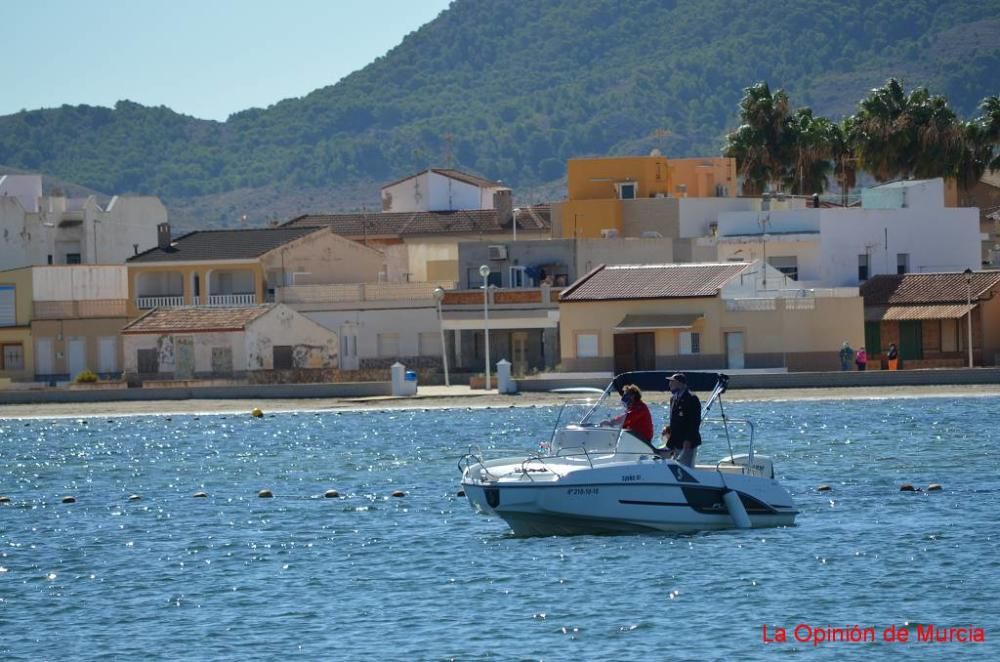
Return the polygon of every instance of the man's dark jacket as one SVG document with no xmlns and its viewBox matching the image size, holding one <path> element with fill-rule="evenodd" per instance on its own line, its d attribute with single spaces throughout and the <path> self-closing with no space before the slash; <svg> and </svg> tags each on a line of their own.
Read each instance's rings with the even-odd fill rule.
<svg viewBox="0 0 1000 662">
<path fill-rule="evenodd" d="M 697 396 L 686 389 L 678 396 L 672 396 L 670 403 L 670 435 L 666 448 L 679 450 L 683 448 L 685 441 L 689 441 L 694 447 L 701 445 L 700 427 L 701 419 L 701 405 Z"/>
</svg>

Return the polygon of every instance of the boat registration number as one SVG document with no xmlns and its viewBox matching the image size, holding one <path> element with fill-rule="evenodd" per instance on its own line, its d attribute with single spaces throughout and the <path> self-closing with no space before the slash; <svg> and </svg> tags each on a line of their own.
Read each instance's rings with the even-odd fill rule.
<svg viewBox="0 0 1000 662">
<path fill-rule="evenodd" d="M 595 495 L 599 494 L 599 488 L 593 487 L 587 487 L 585 488 L 568 488 L 566 493 L 570 496 L 586 496 Z"/>
</svg>

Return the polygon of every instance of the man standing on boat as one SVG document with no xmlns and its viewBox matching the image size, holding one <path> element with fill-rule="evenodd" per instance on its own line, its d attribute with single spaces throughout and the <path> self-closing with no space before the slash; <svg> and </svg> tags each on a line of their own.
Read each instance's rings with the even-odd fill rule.
<svg viewBox="0 0 1000 662">
<path fill-rule="evenodd" d="M 675 373 L 667 380 L 671 392 L 669 425 L 662 431 L 668 438 L 666 446 L 669 455 L 679 463 L 690 467 L 694 466 L 697 448 L 701 443 L 700 429 L 701 419 L 701 405 L 698 397 L 688 390 L 686 376 L 682 373 Z"/>
</svg>

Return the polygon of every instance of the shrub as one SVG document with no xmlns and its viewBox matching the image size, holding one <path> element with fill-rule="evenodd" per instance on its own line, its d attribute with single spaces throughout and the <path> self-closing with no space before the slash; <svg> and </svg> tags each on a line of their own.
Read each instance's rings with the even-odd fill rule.
<svg viewBox="0 0 1000 662">
<path fill-rule="evenodd" d="M 89 369 L 85 369 L 77 375 L 74 382 L 80 384 L 85 383 L 95 383 L 99 381 L 98 375 Z"/>
</svg>

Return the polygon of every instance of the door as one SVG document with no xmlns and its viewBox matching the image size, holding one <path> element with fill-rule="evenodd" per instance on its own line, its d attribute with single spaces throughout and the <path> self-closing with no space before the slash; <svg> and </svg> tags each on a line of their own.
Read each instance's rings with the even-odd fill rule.
<svg viewBox="0 0 1000 662">
<path fill-rule="evenodd" d="M 36 341 L 35 356 L 35 368 L 36 376 L 49 376 L 54 373 L 53 352 L 52 340 L 49 338 L 40 338 Z"/>
<path fill-rule="evenodd" d="M 272 347 L 273 363 L 273 370 L 288 370 L 293 368 L 293 351 L 292 346 L 280 346 L 276 345 Z"/>
<path fill-rule="evenodd" d="M 619 374 L 635 370 L 635 334 L 624 333 L 614 335 L 614 370 L 615 374 Z"/>
<path fill-rule="evenodd" d="M 745 367 L 744 358 L 744 334 L 741 332 L 726 332 L 725 337 L 727 364 L 727 368 L 731 370 L 738 369 L 742 369 Z"/>
<path fill-rule="evenodd" d="M 512 368 L 513 374 L 522 375 L 526 373 L 528 368 L 527 351 L 528 333 L 523 331 L 512 332 Z"/>
<path fill-rule="evenodd" d="M 118 368 L 117 361 L 117 351 L 116 338 L 112 336 L 98 338 L 98 372 L 103 373 L 112 373 L 117 372 Z"/>
<path fill-rule="evenodd" d="M 635 333 L 636 357 L 635 364 L 637 370 L 655 370 L 656 366 L 655 347 L 655 336 L 653 332 Z"/>
<path fill-rule="evenodd" d="M 340 339 L 340 368 L 343 370 L 357 370 L 359 367 L 359 361 L 357 349 L 357 328 L 350 324 L 340 325 L 339 335 Z"/>
<path fill-rule="evenodd" d="M 194 375 L 194 358 L 193 337 L 189 336 L 177 336 L 175 339 L 175 379 L 191 379 Z"/>
<path fill-rule="evenodd" d="M 922 343 L 922 321 L 918 320 L 899 321 L 900 341 L 898 349 L 900 357 L 903 361 L 910 360 L 919 360 L 923 358 Z"/>
<path fill-rule="evenodd" d="M 655 370 L 655 336 L 651 331 L 642 333 L 624 333 L 615 335 L 615 374 L 636 370 Z"/>
<path fill-rule="evenodd" d="M 86 358 L 86 347 L 84 338 L 74 337 L 68 340 L 67 350 L 68 354 L 68 365 L 69 379 L 72 380 L 83 371 L 87 369 Z"/>
</svg>

